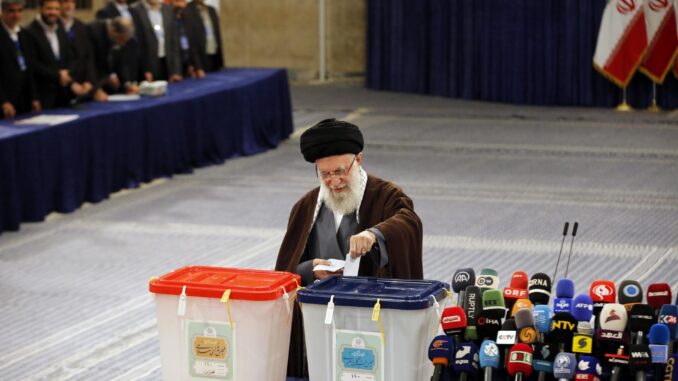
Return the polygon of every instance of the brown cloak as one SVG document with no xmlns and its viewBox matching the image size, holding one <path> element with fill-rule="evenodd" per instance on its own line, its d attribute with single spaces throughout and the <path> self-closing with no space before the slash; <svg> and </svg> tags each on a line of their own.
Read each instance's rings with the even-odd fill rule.
<svg viewBox="0 0 678 381">
<path fill-rule="evenodd" d="M 423 234 L 421 221 L 414 211 L 412 200 L 395 184 L 369 175 L 360 208 L 358 232 L 374 227 L 381 231 L 385 239 L 388 255 L 388 263 L 384 268 L 378 269 L 372 261 L 361 260 L 359 275 L 407 279 L 423 279 L 422 260 L 422 246 Z M 304 252 L 311 229 L 319 190 L 319 186 L 305 195 L 293 206 L 288 223 L 288 227 L 277 258 L 276 270 L 294 273 Z M 288 377 L 308 377 L 304 344 L 303 327 L 299 308 L 296 304 L 292 330 L 288 368 Z"/>
</svg>

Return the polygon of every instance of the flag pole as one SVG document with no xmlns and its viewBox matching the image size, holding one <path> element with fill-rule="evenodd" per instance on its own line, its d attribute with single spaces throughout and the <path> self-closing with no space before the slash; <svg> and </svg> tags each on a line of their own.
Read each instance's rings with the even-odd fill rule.
<svg viewBox="0 0 678 381">
<path fill-rule="evenodd" d="M 652 104 L 648 109 L 649 112 L 660 112 L 661 108 L 657 105 L 657 95 L 656 82 L 652 81 L 653 91 L 652 90 L 653 95 Z"/>
<path fill-rule="evenodd" d="M 623 100 L 621 104 L 620 104 L 616 107 L 616 111 L 621 112 L 628 112 L 633 111 L 633 110 L 627 102 L 626 95 L 626 87 L 625 85 L 622 89 L 623 95 Z"/>
</svg>

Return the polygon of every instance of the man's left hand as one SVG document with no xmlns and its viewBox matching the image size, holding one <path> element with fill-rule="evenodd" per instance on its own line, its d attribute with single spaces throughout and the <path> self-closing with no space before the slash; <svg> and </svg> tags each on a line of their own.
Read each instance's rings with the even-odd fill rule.
<svg viewBox="0 0 678 381">
<path fill-rule="evenodd" d="M 365 254 L 369 253 L 376 240 L 375 234 L 366 230 L 358 234 L 351 236 L 350 241 L 350 255 L 354 258 L 365 255 Z"/>
</svg>

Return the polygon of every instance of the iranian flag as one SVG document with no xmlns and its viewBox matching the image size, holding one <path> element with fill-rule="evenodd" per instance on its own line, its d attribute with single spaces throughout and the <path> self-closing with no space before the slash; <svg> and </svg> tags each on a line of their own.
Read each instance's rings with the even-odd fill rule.
<svg viewBox="0 0 678 381">
<path fill-rule="evenodd" d="M 644 13 L 643 0 L 609 0 L 604 11 L 600 27 L 593 63 L 595 68 L 620 87 L 626 86 L 641 63 L 647 48 L 648 43 Z"/>
<path fill-rule="evenodd" d="M 676 13 L 674 0 L 646 0 L 645 7 L 645 17 L 648 39 L 648 49 L 643 61 L 639 69 L 656 83 L 662 84 L 667 74 L 671 68 L 675 58 L 678 53 L 678 32 L 676 26 Z"/>
</svg>

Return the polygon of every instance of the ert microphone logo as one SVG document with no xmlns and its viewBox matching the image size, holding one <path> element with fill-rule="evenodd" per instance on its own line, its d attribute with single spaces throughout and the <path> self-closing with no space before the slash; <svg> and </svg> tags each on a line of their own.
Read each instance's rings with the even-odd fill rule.
<svg viewBox="0 0 678 381">
<path fill-rule="evenodd" d="M 599 300 L 603 300 L 606 296 L 609 296 L 613 294 L 613 291 L 610 286 L 604 284 L 600 284 L 596 286 L 595 286 L 592 292 L 595 296 L 597 296 Z"/>
<path fill-rule="evenodd" d="M 650 0 L 649 2 L 649 6 L 652 11 L 658 12 L 663 10 L 669 6 L 669 0 Z"/>
<path fill-rule="evenodd" d="M 640 290 L 637 286 L 633 285 L 628 285 L 623 288 L 622 292 L 629 297 L 635 297 L 639 295 L 640 294 Z"/>
<path fill-rule="evenodd" d="M 467 282 L 470 280 L 470 275 L 469 273 L 465 271 L 462 271 L 457 274 L 456 274 L 454 278 L 454 282 L 458 283 L 462 283 Z"/>
<path fill-rule="evenodd" d="M 635 10 L 636 4 L 635 5 L 635 0 L 617 0 L 617 2 L 616 9 L 622 14 L 626 14 L 631 12 Z"/>
</svg>

